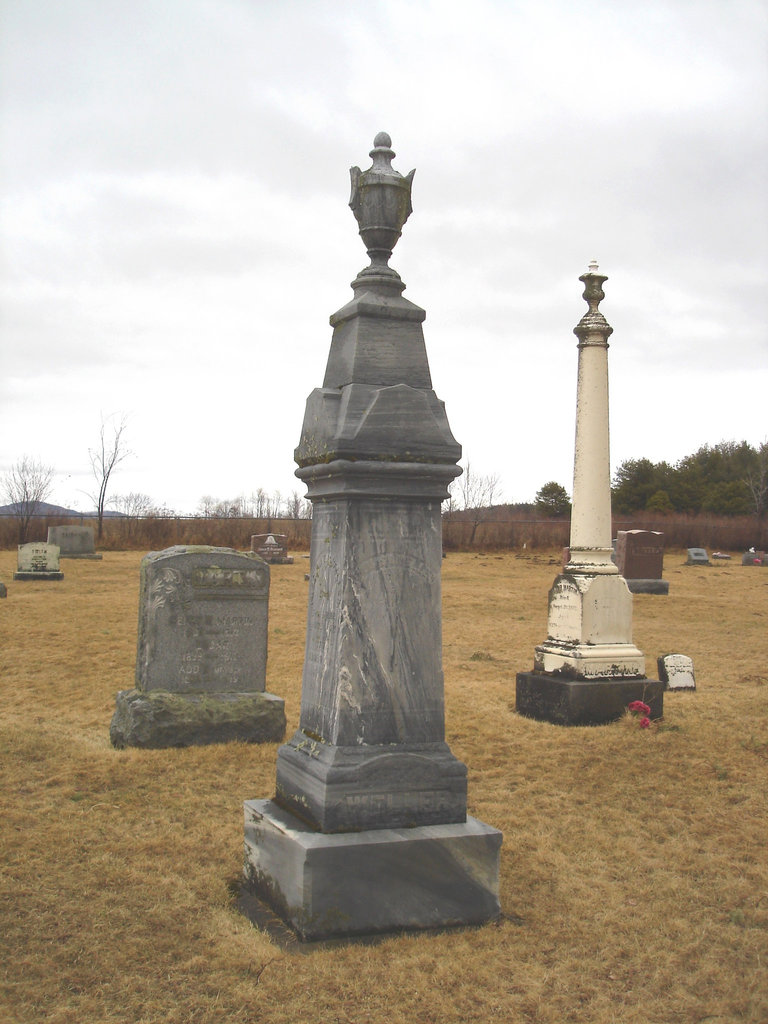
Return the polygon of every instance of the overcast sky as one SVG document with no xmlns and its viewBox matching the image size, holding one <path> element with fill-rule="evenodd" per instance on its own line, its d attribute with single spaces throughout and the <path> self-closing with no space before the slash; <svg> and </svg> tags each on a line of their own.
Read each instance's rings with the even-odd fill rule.
<svg viewBox="0 0 768 1024">
<path fill-rule="evenodd" d="M 257 490 L 305 493 L 292 472 L 306 398 L 322 381 L 331 337 L 328 316 L 352 298 L 349 282 L 368 261 L 349 207 L 349 166 L 367 167 L 374 134 L 390 132 L 398 171 L 415 170 L 412 213 L 391 261 L 407 285 L 405 296 L 426 309 L 425 335 L 435 389 L 475 472 L 498 474 L 505 501 L 529 501 L 547 480 L 572 485 L 577 353 L 573 328 L 587 309 L 578 277 L 594 257 L 608 276 L 602 310 L 614 329 L 609 353 L 612 467 L 630 458 L 675 461 L 708 442 L 768 439 L 768 4 L 761 0 L 620 0 L 599 4 L 544 0 L 1 0 L 2 340 L 0 351 L 0 476 L 25 452 L 56 467 L 52 501 L 84 510 L 94 507 L 88 450 L 97 443 L 102 418 L 126 416 L 129 457 L 115 475 L 111 493 L 143 492 L 178 512 L 194 512 L 202 495 L 230 498 Z"/>
</svg>

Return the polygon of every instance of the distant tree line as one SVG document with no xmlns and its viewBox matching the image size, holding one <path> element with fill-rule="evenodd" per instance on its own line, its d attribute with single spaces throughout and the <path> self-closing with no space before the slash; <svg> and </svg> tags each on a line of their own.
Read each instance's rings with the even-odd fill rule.
<svg viewBox="0 0 768 1024">
<path fill-rule="evenodd" d="M 723 442 L 712 446 L 706 445 L 672 465 L 666 462 L 655 463 L 645 458 L 627 460 L 620 465 L 613 480 L 612 501 L 614 514 L 625 514 L 637 511 L 647 511 L 662 514 L 676 513 L 695 514 L 702 512 L 728 516 L 751 515 L 763 518 L 768 510 L 768 440 L 756 447 L 744 442 Z"/>
<path fill-rule="evenodd" d="M 296 490 L 285 498 L 278 489 L 271 493 L 259 488 L 249 496 L 242 495 L 231 499 L 220 499 L 205 494 L 198 503 L 197 514 L 205 518 L 234 518 L 277 519 L 281 518 L 294 519 L 310 519 L 312 515 L 312 503 L 302 497 Z"/>
</svg>

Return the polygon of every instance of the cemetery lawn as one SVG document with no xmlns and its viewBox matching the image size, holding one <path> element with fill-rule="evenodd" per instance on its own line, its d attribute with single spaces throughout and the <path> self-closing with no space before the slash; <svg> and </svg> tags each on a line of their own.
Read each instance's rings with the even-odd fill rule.
<svg viewBox="0 0 768 1024">
<path fill-rule="evenodd" d="M 442 563 L 447 740 L 469 769 L 469 813 L 503 831 L 500 921 L 482 928 L 386 937 L 372 944 L 280 945 L 237 912 L 236 894 L 242 860 L 243 800 L 273 795 L 277 746 L 239 744 L 159 751 L 113 750 L 107 737 L 117 691 L 133 687 L 140 552 L 105 552 L 103 562 L 62 560 L 63 582 L 12 582 L 16 552 L 2 551 L 0 570 L 9 598 L 0 601 L 0 752 L 4 811 L 0 823 L 0 1020 L 13 1024 L 247 1024 L 530 1022 L 534 1024 L 766 1024 L 768 1013 L 768 570 L 727 563 L 687 568 L 679 550 L 664 557 L 670 596 L 634 596 L 634 638 L 654 676 L 657 655 L 681 652 L 694 658 L 697 693 L 666 693 L 664 721 L 644 731 L 628 720 L 597 728 L 563 728 L 524 719 L 514 713 L 515 673 L 532 667 L 534 646 L 546 636 L 546 596 L 559 567 L 554 554 L 452 554 Z M 272 566 L 267 690 L 285 697 L 289 736 L 298 723 L 307 593 L 307 561 L 298 554 L 294 566 Z"/>
</svg>

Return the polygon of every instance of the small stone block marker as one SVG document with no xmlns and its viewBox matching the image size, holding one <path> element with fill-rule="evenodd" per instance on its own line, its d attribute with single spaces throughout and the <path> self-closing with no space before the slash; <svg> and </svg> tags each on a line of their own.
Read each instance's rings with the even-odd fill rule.
<svg viewBox="0 0 768 1024">
<path fill-rule="evenodd" d="M 101 560 L 103 556 L 99 553 L 95 553 L 94 544 L 94 532 L 91 526 L 56 526 L 48 528 L 48 543 L 58 545 L 60 549 L 60 558 L 95 560 Z"/>
<path fill-rule="evenodd" d="M 49 580 L 56 581 L 63 580 L 64 576 L 59 567 L 59 547 L 54 544 L 38 542 L 31 542 L 18 546 L 18 553 L 17 570 L 14 574 L 13 579 L 18 581 L 37 580 Z"/>
<path fill-rule="evenodd" d="M 283 738 L 285 727 L 284 700 L 265 691 L 266 676 L 269 568 L 261 559 L 229 549 L 204 546 L 178 546 L 144 556 L 141 567 L 138 640 L 135 689 L 119 692 L 110 730 L 112 745 L 154 748 L 199 745 L 236 740 L 247 742 L 277 742 Z"/>
<path fill-rule="evenodd" d="M 270 534 L 251 535 L 251 551 L 257 554 L 269 564 L 293 564 L 294 560 L 292 556 L 289 556 L 286 541 L 286 535 Z"/>
<path fill-rule="evenodd" d="M 664 683 L 667 690 L 696 690 L 693 661 L 690 657 L 680 654 L 669 654 L 658 657 L 657 662 L 660 681 Z"/>
<path fill-rule="evenodd" d="M 709 565 L 711 564 L 706 550 L 702 548 L 688 548 L 686 565 Z"/>
<path fill-rule="evenodd" d="M 2 582 L 0 582 L 0 599 L 7 597 L 7 590 L 6 585 Z"/>
</svg>

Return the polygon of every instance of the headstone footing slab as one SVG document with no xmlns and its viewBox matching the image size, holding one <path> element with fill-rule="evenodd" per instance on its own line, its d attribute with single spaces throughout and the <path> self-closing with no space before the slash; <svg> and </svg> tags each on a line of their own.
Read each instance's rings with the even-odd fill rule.
<svg viewBox="0 0 768 1024">
<path fill-rule="evenodd" d="M 117 748 L 134 747 L 153 749 L 193 746 L 236 741 L 252 743 L 281 742 L 285 729 L 284 699 L 267 692 L 181 693 L 154 690 L 146 692 L 133 689 L 118 692 L 115 711 L 110 728 L 110 741 Z"/>
<path fill-rule="evenodd" d="M 305 941 L 407 929 L 430 929 L 489 922 L 499 918 L 498 875 L 502 832 L 470 817 L 463 823 L 414 827 L 410 829 L 382 829 L 336 834 L 316 832 L 270 800 L 245 801 L 245 884 Z"/>
<path fill-rule="evenodd" d="M 516 711 L 523 716 L 560 725 L 574 725 L 578 726 L 607 724 L 622 717 L 631 701 L 640 700 L 650 706 L 652 719 L 662 718 L 663 714 L 663 701 L 664 685 L 661 681 L 644 678 L 621 679 L 617 678 L 570 679 L 553 673 L 524 672 L 516 675 Z"/>
</svg>

